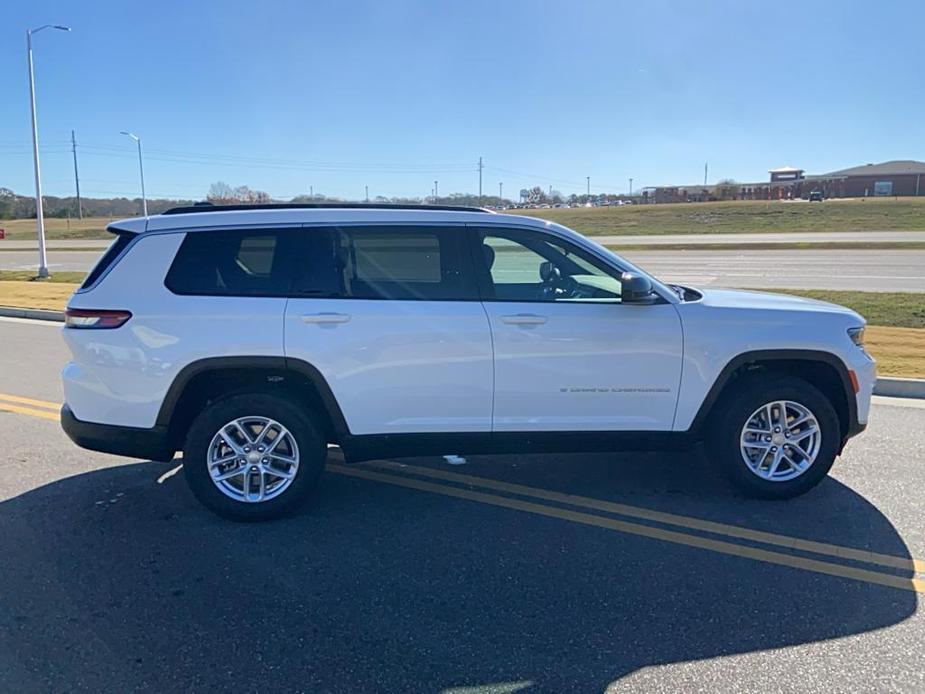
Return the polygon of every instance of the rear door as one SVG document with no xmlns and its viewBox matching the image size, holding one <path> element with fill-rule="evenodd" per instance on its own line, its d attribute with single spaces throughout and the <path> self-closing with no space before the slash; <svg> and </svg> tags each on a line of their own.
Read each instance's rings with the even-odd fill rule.
<svg viewBox="0 0 925 694">
<path fill-rule="evenodd" d="M 353 434 L 490 431 L 493 378 L 491 339 L 487 318 L 480 302 L 464 237 L 465 226 L 422 226 L 410 225 L 306 227 L 296 259 L 294 287 L 285 314 L 286 357 L 304 360 L 318 369 L 327 381 Z"/>
<path fill-rule="evenodd" d="M 473 248 L 492 331 L 495 359 L 494 431 L 544 431 L 671 430 L 681 372 L 682 340 L 680 319 L 672 304 L 623 305 L 620 300 L 620 271 L 568 241 L 542 231 L 488 226 L 474 230 Z"/>
</svg>

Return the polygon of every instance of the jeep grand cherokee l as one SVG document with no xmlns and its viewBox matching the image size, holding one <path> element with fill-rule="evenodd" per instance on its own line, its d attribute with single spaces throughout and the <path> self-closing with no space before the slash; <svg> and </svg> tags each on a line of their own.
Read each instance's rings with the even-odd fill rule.
<svg viewBox="0 0 925 694">
<path fill-rule="evenodd" d="M 825 476 L 847 440 L 866 426 L 876 366 L 863 347 L 864 320 L 852 311 L 832 304 L 764 293 L 668 286 L 575 231 L 537 219 L 448 206 L 289 206 L 181 207 L 156 216 L 112 223 L 115 240 L 68 304 L 64 335 L 74 357 L 63 372 L 66 401 L 61 413 L 64 430 L 81 447 L 134 457 L 166 461 L 182 450 L 185 477 L 198 499 L 216 513 L 238 520 L 262 520 L 294 511 L 314 486 L 324 465 L 327 443 L 340 445 L 347 461 L 426 454 L 635 449 L 706 441 L 707 456 L 750 495 L 786 499 L 809 490 Z"/>
</svg>

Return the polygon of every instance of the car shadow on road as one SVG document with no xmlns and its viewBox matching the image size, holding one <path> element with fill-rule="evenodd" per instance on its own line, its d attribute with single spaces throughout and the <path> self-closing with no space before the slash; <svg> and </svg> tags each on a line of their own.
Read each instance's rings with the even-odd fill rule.
<svg viewBox="0 0 925 694">
<path fill-rule="evenodd" d="M 896 624 L 916 612 L 916 593 L 706 551 L 329 472 L 304 512 L 288 520 L 256 525 L 231 524 L 207 513 L 191 497 L 180 475 L 156 482 L 167 469 L 161 464 L 139 463 L 101 469 L 43 486 L 0 504 L 0 681 L 6 691 L 57 690 L 438 692 L 458 687 L 511 684 L 505 691 L 595 692 L 644 667 L 798 645 L 857 634 Z M 497 478 L 626 501 L 767 529 L 768 519 L 798 515 L 804 537 L 864 548 L 875 538 L 881 551 L 908 557 L 903 540 L 879 510 L 837 480 L 826 481 L 810 503 L 768 504 L 739 500 L 719 481 L 691 470 L 685 493 L 667 494 L 657 475 L 664 456 L 648 460 L 625 454 L 615 466 L 613 456 L 494 458 Z M 455 471 L 489 475 L 488 460 L 479 458 Z M 830 529 L 831 508 L 846 522 Z"/>
</svg>

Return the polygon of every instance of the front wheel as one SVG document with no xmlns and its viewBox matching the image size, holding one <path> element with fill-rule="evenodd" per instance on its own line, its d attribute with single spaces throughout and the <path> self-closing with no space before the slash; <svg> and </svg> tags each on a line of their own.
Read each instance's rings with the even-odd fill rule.
<svg viewBox="0 0 925 694">
<path fill-rule="evenodd" d="M 805 493 L 816 485 L 827 475 L 838 453 L 841 436 L 839 419 L 829 399 L 813 385 L 799 378 L 768 374 L 752 376 L 732 385 L 735 391 L 720 407 L 716 415 L 708 449 L 733 482 L 749 496 L 771 499 L 786 499 Z"/>
<path fill-rule="evenodd" d="M 184 474 L 193 493 L 201 503 L 217 514 L 234 521 L 261 521 L 288 515 L 302 505 L 316 483 L 324 465 L 327 447 L 311 419 L 287 401 L 278 397 L 256 393 L 229 397 L 211 404 L 195 419 L 188 433 L 183 455 Z"/>
</svg>

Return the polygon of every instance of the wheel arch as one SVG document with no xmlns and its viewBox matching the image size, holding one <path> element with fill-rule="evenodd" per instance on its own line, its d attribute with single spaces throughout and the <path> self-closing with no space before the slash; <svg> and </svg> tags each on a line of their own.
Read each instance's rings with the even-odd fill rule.
<svg viewBox="0 0 925 694">
<path fill-rule="evenodd" d="M 688 431 L 700 436 L 705 431 L 711 412 L 740 377 L 764 370 L 797 376 L 814 385 L 829 398 L 838 415 L 841 431 L 842 445 L 858 428 L 856 396 L 848 368 L 837 355 L 819 350 L 758 350 L 739 354 L 725 365 L 702 403 Z"/>
<path fill-rule="evenodd" d="M 350 435 L 346 421 L 326 379 L 316 367 L 302 360 L 283 357 L 261 356 L 227 356 L 201 359 L 186 365 L 175 377 L 159 409 L 156 424 L 165 427 L 171 446 L 181 447 L 191 422 L 202 408 L 216 399 L 240 393 L 257 392 L 278 395 L 305 406 L 319 415 L 321 429 L 329 442 L 339 443 Z"/>
</svg>

